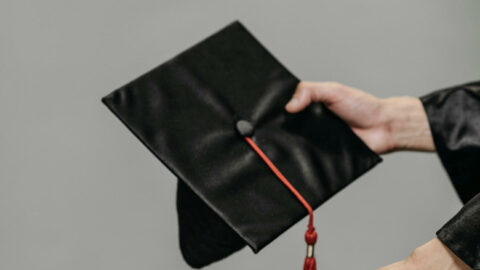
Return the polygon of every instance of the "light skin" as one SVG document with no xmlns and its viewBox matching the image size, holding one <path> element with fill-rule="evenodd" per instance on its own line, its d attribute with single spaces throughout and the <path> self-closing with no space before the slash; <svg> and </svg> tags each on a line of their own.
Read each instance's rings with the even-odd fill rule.
<svg viewBox="0 0 480 270">
<path fill-rule="evenodd" d="M 285 107 L 288 112 L 293 113 L 300 112 L 313 102 L 322 102 L 334 113 L 346 122 L 359 137 L 373 150 L 380 155 L 396 151 L 403 150 L 434 152 L 435 149 L 427 117 L 421 102 L 418 98 L 404 96 L 381 99 L 360 90 L 334 82 L 301 82 L 292 98 Z M 381 268 L 378 270 L 471 270 L 471 268 L 462 261 L 443 244 L 438 238 L 434 238 L 425 244 L 415 249 L 406 259 Z"/>
</svg>

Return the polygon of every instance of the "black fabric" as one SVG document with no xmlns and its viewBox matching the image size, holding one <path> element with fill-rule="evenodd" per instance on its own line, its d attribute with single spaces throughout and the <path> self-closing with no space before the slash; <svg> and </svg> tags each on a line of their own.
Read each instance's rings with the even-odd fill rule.
<svg viewBox="0 0 480 270">
<path fill-rule="evenodd" d="M 460 258 L 475 269 L 480 269 L 480 198 L 479 194 L 480 190 L 480 81 L 478 81 L 437 91 L 420 98 L 427 114 L 435 145 L 439 156 L 459 196 L 464 203 L 468 202 L 459 213 L 437 232 L 438 238 L 446 245 Z"/>
<path fill-rule="evenodd" d="M 478 194 L 473 198 L 449 221 L 437 232 L 437 235 L 440 240 L 461 259 L 475 270 L 480 270 L 480 194 Z"/>
<path fill-rule="evenodd" d="M 234 22 L 220 31 L 149 72 L 118 89 L 102 99 L 108 107 L 180 180 L 177 200 L 182 253 L 189 264 L 195 267 L 200 267 L 229 255 L 246 243 L 255 252 L 259 251 L 308 213 L 284 185 L 280 182 L 240 135 L 236 126 L 239 120 L 248 121 L 253 128 L 253 139 L 314 208 L 321 204 L 380 161 L 380 157 L 370 150 L 351 130 L 347 125 L 320 104 L 313 104 L 301 113 L 292 115 L 285 111 L 284 106 L 294 92 L 299 80 L 282 65 L 238 22 Z"/>
<path fill-rule="evenodd" d="M 246 246 L 245 241 L 234 231 L 205 203 L 182 181 L 179 178 L 177 186 L 177 209 L 179 225 L 180 247 L 185 260 L 193 267 L 200 268 L 210 263 L 221 259 Z"/>
<path fill-rule="evenodd" d="M 480 81 L 449 88 L 437 91 L 421 98 L 428 117 L 437 152 L 457 191 L 461 199 L 464 203 L 468 201 L 480 191 L 480 85 Z"/>
</svg>

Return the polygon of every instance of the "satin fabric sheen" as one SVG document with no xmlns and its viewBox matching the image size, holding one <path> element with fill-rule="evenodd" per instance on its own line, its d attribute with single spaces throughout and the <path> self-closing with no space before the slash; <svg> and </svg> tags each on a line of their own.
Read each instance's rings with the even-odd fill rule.
<svg viewBox="0 0 480 270">
<path fill-rule="evenodd" d="M 427 114 L 437 152 L 461 200 L 466 203 L 459 213 L 454 217 L 437 232 L 438 238 L 446 245 L 460 258 L 474 269 L 480 269 L 480 195 L 478 195 L 480 191 L 480 81 L 447 88 L 435 92 L 420 98 Z"/>
<path fill-rule="evenodd" d="M 317 207 L 379 162 L 381 158 L 368 148 L 351 130 L 346 124 L 320 104 L 314 104 L 299 114 L 288 114 L 283 107 L 293 94 L 299 80 L 275 59 L 239 22 L 235 22 L 156 68 L 101 99 L 108 107 L 179 179 L 177 205 L 179 220 L 180 244 L 184 258 L 193 267 L 201 267 L 225 257 L 247 244 L 256 253 L 308 214 L 306 210 L 283 184 L 277 179 L 236 130 L 236 123 L 240 120 L 250 121 L 254 129 L 252 138 L 313 207 Z"/>
</svg>

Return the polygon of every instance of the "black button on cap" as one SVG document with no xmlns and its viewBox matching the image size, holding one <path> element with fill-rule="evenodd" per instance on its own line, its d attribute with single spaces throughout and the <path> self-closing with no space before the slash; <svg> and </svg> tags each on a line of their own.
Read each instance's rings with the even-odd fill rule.
<svg viewBox="0 0 480 270">
<path fill-rule="evenodd" d="M 252 136 L 254 131 L 253 127 L 251 123 L 245 120 L 238 120 L 236 124 L 237 131 L 238 131 L 240 135 L 250 137 L 248 136 Z"/>
</svg>

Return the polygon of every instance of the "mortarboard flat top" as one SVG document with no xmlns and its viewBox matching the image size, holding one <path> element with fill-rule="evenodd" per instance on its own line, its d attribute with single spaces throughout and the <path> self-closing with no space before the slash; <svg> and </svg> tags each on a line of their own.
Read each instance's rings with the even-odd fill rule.
<svg viewBox="0 0 480 270">
<path fill-rule="evenodd" d="M 294 92 L 299 80 L 280 63 L 238 22 L 234 22 L 206 39 L 101 99 L 115 115 L 148 147 L 154 155 L 180 179 L 177 203 L 179 215 L 181 247 L 185 258 L 192 266 L 199 267 L 224 257 L 247 244 L 256 253 L 307 214 L 303 207 L 285 186 L 281 183 L 244 140 L 240 120 L 247 121 L 253 128 L 251 137 L 313 207 L 317 207 L 380 161 L 380 157 L 370 150 L 351 130 L 348 126 L 319 103 L 313 104 L 299 114 L 288 114 L 283 107 Z"/>
</svg>

